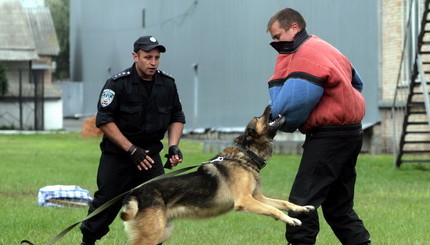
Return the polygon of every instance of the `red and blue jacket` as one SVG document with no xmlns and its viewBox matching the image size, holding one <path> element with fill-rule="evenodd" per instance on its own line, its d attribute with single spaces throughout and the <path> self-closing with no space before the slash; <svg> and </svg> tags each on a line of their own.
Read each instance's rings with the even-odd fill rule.
<svg viewBox="0 0 430 245">
<path fill-rule="evenodd" d="M 276 118 L 279 114 L 285 116 L 285 122 L 281 130 L 287 132 L 293 132 L 298 129 L 303 133 L 307 133 L 313 128 L 323 126 L 355 124 L 361 122 L 365 114 L 365 102 L 361 93 L 363 86 L 363 81 L 348 59 L 333 46 L 316 36 L 307 34 L 303 28 L 295 37 L 293 42 L 272 42 L 271 44 L 278 52 L 274 74 L 269 80 L 268 85 L 272 108 L 272 118 Z"/>
</svg>

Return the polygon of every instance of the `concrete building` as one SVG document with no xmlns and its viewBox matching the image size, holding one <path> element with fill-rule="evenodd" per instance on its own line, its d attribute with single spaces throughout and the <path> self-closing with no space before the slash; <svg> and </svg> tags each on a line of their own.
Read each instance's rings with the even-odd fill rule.
<svg viewBox="0 0 430 245">
<path fill-rule="evenodd" d="M 271 40 L 266 31 L 267 20 L 279 9 L 289 7 L 299 10 L 307 20 L 308 32 L 323 38 L 335 46 L 350 59 L 365 81 L 363 93 L 367 103 L 367 113 L 363 123 L 366 130 L 366 144 L 364 151 L 375 153 L 388 153 L 392 150 L 393 124 L 391 119 L 391 107 L 398 76 L 408 12 L 412 7 L 415 20 L 414 25 L 418 25 L 423 3 L 419 0 L 328 0 L 270 0 L 266 1 L 224 0 L 172 0 L 166 1 L 130 0 L 125 3 L 112 0 L 95 0 L 91 1 L 75 0 L 71 2 L 71 36 L 71 75 L 73 81 L 79 81 L 83 92 L 82 104 L 76 109 L 81 115 L 94 115 L 99 92 L 107 78 L 132 65 L 132 44 L 139 36 L 151 34 L 157 37 L 168 50 L 162 57 L 160 68 L 173 75 L 176 79 L 187 119 L 186 132 L 212 132 L 219 138 L 222 133 L 240 130 L 251 117 L 259 114 L 268 102 L 267 81 L 271 75 L 277 53 L 268 45 Z M 303 136 L 296 134 L 279 134 L 280 139 L 300 142 Z"/>
</svg>

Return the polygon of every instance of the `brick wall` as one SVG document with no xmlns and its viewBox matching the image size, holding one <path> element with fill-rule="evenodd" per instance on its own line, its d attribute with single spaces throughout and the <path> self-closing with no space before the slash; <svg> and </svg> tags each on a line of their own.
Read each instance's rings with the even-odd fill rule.
<svg viewBox="0 0 430 245">
<path fill-rule="evenodd" d="M 390 105 L 392 104 L 396 88 L 400 64 L 403 46 L 404 32 L 407 5 L 407 1 L 403 0 L 382 0 L 381 3 L 381 55 L 381 78 L 382 84 L 380 84 L 380 110 L 381 124 L 376 126 L 375 131 L 381 132 L 375 137 L 382 137 L 378 140 L 380 149 L 374 150 L 375 153 L 391 153 L 393 145 L 392 139 L 393 135 L 393 123 L 391 109 Z"/>
</svg>

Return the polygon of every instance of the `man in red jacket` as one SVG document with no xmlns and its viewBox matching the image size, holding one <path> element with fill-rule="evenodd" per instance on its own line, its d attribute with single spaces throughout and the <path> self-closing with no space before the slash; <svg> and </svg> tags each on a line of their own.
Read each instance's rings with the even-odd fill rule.
<svg viewBox="0 0 430 245">
<path fill-rule="evenodd" d="M 355 165 L 362 146 L 363 136 L 361 121 L 365 114 L 365 102 L 361 92 L 363 85 L 362 79 L 348 59 L 335 48 L 323 40 L 314 35 L 309 35 L 306 31 L 306 23 L 300 13 L 290 8 L 279 10 L 269 21 L 267 29 L 274 41 L 270 44 L 279 54 L 277 58 L 273 76 L 269 79 L 268 85 L 272 108 L 272 119 L 280 115 L 285 116 L 285 122 L 281 130 L 287 132 L 299 131 L 307 135 L 303 147 L 304 149 L 299 169 L 292 187 L 289 200 L 299 205 L 312 205 L 316 207 L 321 207 L 326 220 L 341 243 L 351 245 L 370 244 L 370 235 L 353 208 L 354 190 L 356 178 Z M 303 224 L 299 228 L 287 225 L 286 238 L 292 245 L 315 244 L 319 228 L 318 212 L 305 215 L 290 213 L 292 217 L 300 218 Z"/>
</svg>

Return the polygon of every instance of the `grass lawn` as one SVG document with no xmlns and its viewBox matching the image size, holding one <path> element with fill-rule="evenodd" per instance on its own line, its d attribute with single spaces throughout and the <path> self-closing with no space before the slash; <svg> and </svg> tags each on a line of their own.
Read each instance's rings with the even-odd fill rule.
<svg viewBox="0 0 430 245">
<path fill-rule="evenodd" d="M 77 185 L 94 193 L 96 189 L 95 181 L 99 155 L 99 138 L 83 138 L 78 134 L 26 135 L 0 135 L 0 196 L 1 200 L 0 217 L 0 244 L 18 244 L 22 239 L 27 239 L 38 245 L 46 242 L 70 225 L 86 217 L 87 208 L 67 208 L 41 207 L 37 205 L 38 189 L 48 185 Z M 394 169 L 391 155 L 360 155 L 357 167 L 358 177 L 356 187 L 355 209 L 369 230 L 373 244 L 381 245 L 404 244 L 410 245 L 419 244 L 430 244 L 430 165 L 420 164 L 405 164 L 399 169 Z M 175 222 L 175 231 L 172 237 L 165 245 L 195 245 L 199 244 L 220 245 L 263 245 L 286 244 L 284 237 L 285 224 L 267 217 L 236 212 L 232 212 L 224 216 L 200 221 L 179 220 Z M 266 196 L 286 199 L 300 160 L 300 156 L 292 156 L 274 155 L 261 172 L 264 186 L 263 190 Z M 185 160 L 182 166 L 194 165 L 210 159 L 214 155 L 202 153 L 203 147 L 201 143 L 183 140 L 181 146 Z M 111 226 L 111 232 L 98 243 L 107 245 L 126 244 L 126 237 L 121 220 L 117 218 Z M 333 245 L 340 244 L 320 215 L 321 231 L 317 240 L 317 245 Z M 56 244 L 79 244 L 81 237 L 79 229 L 75 228 Z"/>
</svg>

